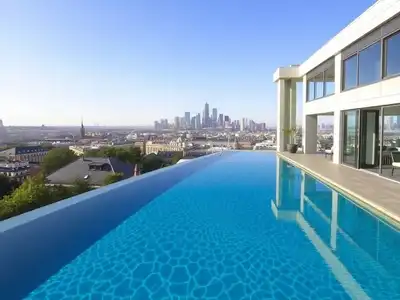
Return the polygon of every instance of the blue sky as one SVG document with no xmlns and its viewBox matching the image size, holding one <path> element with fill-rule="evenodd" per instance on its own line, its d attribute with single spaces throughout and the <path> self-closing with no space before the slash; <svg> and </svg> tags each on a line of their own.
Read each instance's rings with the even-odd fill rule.
<svg viewBox="0 0 400 300">
<path fill-rule="evenodd" d="M 272 74 L 277 67 L 302 62 L 347 24 L 372 4 L 374 0 L 338 0 L 334 2 L 315 0 L 300 1 L 294 0 L 269 1 L 265 0 L 125 0 L 64 0 L 3 0 L 0 4 L 0 117 L 6 125 L 67 125 L 79 124 L 82 115 L 87 125 L 135 125 L 152 124 L 154 119 L 165 118 L 171 119 L 176 115 L 183 116 L 184 111 L 201 112 L 205 102 L 236 119 L 246 117 L 274 126 L 276 118 L 276 95 L 275 86 L 272 82 Z"/>
</svg>

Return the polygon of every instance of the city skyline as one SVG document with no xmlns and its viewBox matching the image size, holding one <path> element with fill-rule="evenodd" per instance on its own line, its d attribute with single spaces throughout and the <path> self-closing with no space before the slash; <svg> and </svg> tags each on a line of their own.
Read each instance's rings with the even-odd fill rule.
<svg viewBox="0 0 400 300">
<path fill-rule="evenodd" d="M 211 114 L 210 111 L 210 104 L 206 101 L 201 113 L 197 112 L 193 113 L 186 111 L 183 114 L 175 116 L 171 124 L 168 119 L 162 118 L 154 121 L 154 129 L 158 131 L 172 128 L 177 130 L 184 129 L 198 130 L 203 129 L 228 129 L 244 131 L 248 130 L 252 131 L 256 129 L 264 130 L 267 127 L 266 122 L 256 122 L 250 118 L 246 117 L 234 118 L 222 112 L 216 107 L 211 107 Z"/>
<path fill-rule="evenodd" d="M 96 124 L 113 126 L 150 125 L 155 118 L 173 118 L 178 111 L 194 111 L 206 100 L 224 110 L 236 120 L 245 114 L 256 121 L 274 125 L 276 121 L 276 94 L 271 75 L 277 67 L 302 62 L 316 49 L 366 8 L 371 1 L 352 1 L 338 0 L 330 13 L 337 15 L 336 19 L 327 19 L 317 12 L 325 10 L 325 4 L 315 0 L 310 0 L 306 9 L 303 2 L 292 1 L 290 6 L 283 2 L 248 1 L 190 1 L 174 0 L 167 2 L 157 0 L 157 5 L 147 1 L 98 2 L 93 0 L 83 1 L 33 1 L 22 0 L 3 2 L 0 14 L 0 57 L 0 81 L 1 117 L 6 125 L 79 125 L 79 117 L 83 115 L 87 125 Z M 293 28 L 298 28 L 297 19 L 300 12 L 303 18 L 300 34 L 293 34 Z M 276 26 L 283 14 L 289 21 L 283 26 Z M 315 31 L 315 22 L 323 22 L 324 31 Z"/>
</svg>

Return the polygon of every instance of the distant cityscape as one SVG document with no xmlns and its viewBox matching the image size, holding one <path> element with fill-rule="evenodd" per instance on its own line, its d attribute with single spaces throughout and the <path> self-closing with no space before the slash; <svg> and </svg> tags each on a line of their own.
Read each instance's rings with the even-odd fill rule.
<svg viewBox="0 0 400 300">
<path fill-rule="evenodd" d="M 172 124 L 169 123 L 167 119 L 162 119 L 154 122 L 154 128 L 156 131 L 160 131 L 168 129 L 183 130 L 222 129 L 237 131 L 261 132 L 266 130 L 266 123 L 257 123 L 250 119 L 244 117 L 239 120 L 232 120 L 229 115 L 224 115 L 221 111 L 218 115 L 218 108 L 212 108 L 210 113 L 210 106 L 206 101 L 202 114 L 198 113 L 192 115 L 191 112 L 185 112 L 182 117 L 176 116 Z"/>
</svg>

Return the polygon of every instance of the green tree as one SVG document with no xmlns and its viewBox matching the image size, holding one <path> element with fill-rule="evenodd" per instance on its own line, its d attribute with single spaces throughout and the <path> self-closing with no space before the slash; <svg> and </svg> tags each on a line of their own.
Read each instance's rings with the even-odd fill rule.
<svg viewBox="0 0 400 300">
<path fill-rule="evenodd" d="M 113 174 L 108 174 L 104 180 L 104 185 L 106 185 L 114 183 L 119 181 L 123 179 L 123 173 L 111 173 Z"/>
<path fill-rule="evenodd" d="M 142 172 L 145 173 L 153 171 L 161 168 L 165 165 L 164 160 L 160 157 L 156 155 L 149 155 L 145 157 L 144 157 L 142 161 Z"/>
<path fill-rule="evenodd" d="M 47 153 L 43 160 L 42 165 L 42 169 L 43 173 L 47 175 L 52 173 L 61 168 L 76 160 L 78 157 L 70 150 L 66 148 L 54 148 Z"/>
<path fill-rule="evenodd" d="M 34 177 L 31 177 L 24 181 L 25 182 L 10 195 L 5 196 L 0 202 L 0 219 L 4 219 L 32 210 L 41 206 L 46 205 L 53 202 L 54 198 L 52 194 L 48 188 L 45 184 L 45 180 L 43 176 L 38 176 Z"/>
<path fill-rule="evenodd" d="M 90 186 L 88 181 L 80 179 L 76 179 L 73 184 L 71 188 L 71 192 L 70 197 L 78 195 L 89 191 L 92 189 Z"/>
<path fill-rule="evenodd" d="M 179 152 L 180 153 L 176 153 L 172 156 L 171 161 L 172 164 L 176 164 L 179 160 L 183 158 L 183 153 Z"/>
<path fill-rule="evenodd" d="M 4 196 L 9 194 L 19 186 L 19 184 L 17 181 L 10 179 L 10 178 L 0 174 L 0 199 Z"/>
</svg>

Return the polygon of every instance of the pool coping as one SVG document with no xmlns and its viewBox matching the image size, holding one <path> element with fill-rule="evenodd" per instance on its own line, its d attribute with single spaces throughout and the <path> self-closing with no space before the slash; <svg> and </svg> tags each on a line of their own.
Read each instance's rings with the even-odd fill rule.
<svg viewBox="0 0 400 300">
<path fill-rule="evenodd" d="M 400 231 L 400 216 L 394 213 L 382 206 L 378 204 L 374 203 L 374 201 L 367 199 L 359 194 L 348 189 L 326 177 L 315 171 L 292 159 L 286 156 L 284 153 L 276 152 L 277 156 L 298 168 L 304 171 L 316 179 L 321 181 L 328 186 L 342 194 L 361 207 L 369 212 L 378 216 Z"/>
</svg>

